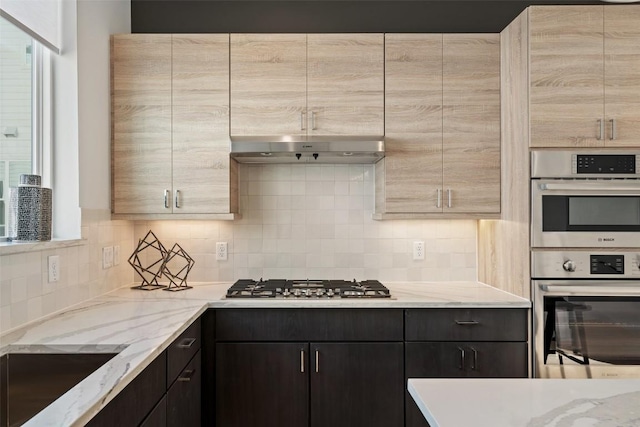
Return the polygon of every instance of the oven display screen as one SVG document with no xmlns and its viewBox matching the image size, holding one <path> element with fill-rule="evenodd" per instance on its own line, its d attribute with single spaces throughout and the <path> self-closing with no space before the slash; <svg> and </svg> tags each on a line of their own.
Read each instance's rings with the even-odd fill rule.
<svg viewBox="0 0 640 427">
<path fill-rule="evenodd" d="M 636 174 L 636 155 L 577 155 L 577 174 Z"/>
<path fill-rule="evenodd" d="M 590 255 L 590 264 L 591 274 L 624 274 L 624 255 Z"/>
</svg>

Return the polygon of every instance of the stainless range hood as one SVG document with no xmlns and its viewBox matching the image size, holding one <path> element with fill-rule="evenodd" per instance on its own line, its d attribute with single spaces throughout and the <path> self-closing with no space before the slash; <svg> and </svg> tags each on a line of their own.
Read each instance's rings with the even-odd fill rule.
<svg viewBox="0 0 640 427">
<path fill-rule="evenodd" d="M 257 136 L 242 137 L 233 136 L 231 140 L 231 157 L 242 163 L 306 163 L 311 164 L 374 163 L 384 157 L 384 137 L 380 136 Z"/>
</svg>

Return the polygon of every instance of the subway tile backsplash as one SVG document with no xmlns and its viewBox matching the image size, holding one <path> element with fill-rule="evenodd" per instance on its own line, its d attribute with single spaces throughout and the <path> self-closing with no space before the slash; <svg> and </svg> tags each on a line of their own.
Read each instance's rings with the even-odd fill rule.
<svg viewBox="0 0 640 427">
<path fill-rule="evenodd" d="M 269 165 L 240 165 L 240 204 L 242 219 L 235 221 L 148 221 L 135 223 L 135 242 L 151 229 L 167 247 L 178 243 L 196 260 L 189 281 L 233 280 L 244 278 L 301 278 L 376 279 L 384 281 L 421 281 L 476 280 L 476 220 L 410 220 L 376 221 L 372 219 L 374 203 L 374 165 Z M 426 255 L 424 260 L 416 261 L 412 258 L 413 243 L 417 240 L 425 241 Z M 228 243 L 228 261 L 215 261 L 215 244 L 222 241 Z"/>
</svg>

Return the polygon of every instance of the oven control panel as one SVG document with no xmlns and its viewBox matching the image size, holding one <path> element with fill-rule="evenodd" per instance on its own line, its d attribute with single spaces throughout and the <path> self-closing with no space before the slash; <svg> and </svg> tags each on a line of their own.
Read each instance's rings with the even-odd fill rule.
<svg viewBox="0 0 640 427">
<path fill-rule="evenodd" d="M 590 155 L 578 154 L 573 157 L 573 168 L 576 174 L 636 174 L 636 155 L 606 154 Z"/>
<path fill-rule="evenodd" d="M 590 255 L 591 274 L 595 274 L 599 275 L 604 274 L 614 274 L 623 275 L 625 270 L 624 269 L 624 255 Z"/>
<path fill-rule="evenodd" d="M 533 251 L 531 255 L 532 259 L 531 272 L 533 278 L 570 278 L 574 279 L 589 278 L 596 278 L 600 279 L 613 278 L 620 279 L 631 278 L 636 279 L 640 278 L 640 252 L 578 251 Z"/>
</svg>

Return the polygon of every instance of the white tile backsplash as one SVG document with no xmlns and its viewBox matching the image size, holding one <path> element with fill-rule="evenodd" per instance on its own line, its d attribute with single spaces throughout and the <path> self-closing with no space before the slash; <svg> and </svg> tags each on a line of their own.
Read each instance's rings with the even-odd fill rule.
<svg viewBox="0 0 640 427">
<path fill-rule="evenodd" d="M 242 219 L 233 222 L 217 221 L 206 222 L 188 221 L 143 221 L 135 223 L 135 239 L 142 238 L 150 228 L 168 246 L 178 241 L 197 261 L 188 278 L 192 281 L 233 280 L 244 278 L 302 278 L 377 279 L 389 281 L 406 281 L 476 280 L 476 238 L 477 220 L 410 220 L 376 221 L 372 219 L 374 200 L 374 167 L 370 165 L 240 165 L 240 206 Z M 215 261 L 215 241 L 226 241 L 229 245 L 228 261 Z M 415 261 L 411 258 L 414 240 L 425 241 L 426 253 L 425 260 Z"/>
</svg>

